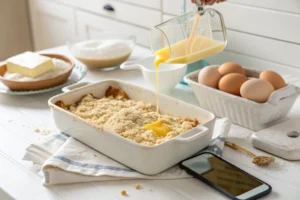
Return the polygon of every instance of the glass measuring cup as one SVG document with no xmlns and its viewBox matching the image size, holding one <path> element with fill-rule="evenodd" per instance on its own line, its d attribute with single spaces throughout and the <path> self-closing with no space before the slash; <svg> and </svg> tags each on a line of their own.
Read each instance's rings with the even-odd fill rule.
<svg viewBox="0 0 300 200">
<path fill-rule="evenodd" d="M 156 56 L 161 58 L 159 62 L 174 63 L 192 63 L 223 51 L 227 43 L 227 39 L 226 30 L 222 14 L 217 10 L 210 8 L 204 9 L 201 4 L 197 4 L 198 10 L 173 18 L 154 27 L 150 32 L 149 38 L 151 50 Z"/>
</svg>

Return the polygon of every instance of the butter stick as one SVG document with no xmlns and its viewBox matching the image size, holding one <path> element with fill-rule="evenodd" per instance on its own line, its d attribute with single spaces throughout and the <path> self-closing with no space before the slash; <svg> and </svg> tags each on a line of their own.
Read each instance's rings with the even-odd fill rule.
<svg viewBox="0 0 300 200">
<path fill-rule="evenodd" d="M 51 58 L 44 56 L 31 52 L 25 52 L 23 53 L 15 56 L 8 59 L 6 64 L 8 73 L 18 73 L 23 75 L 29 77 L 35 78 L 45 73 L 54 69 L 54 65 Z"/>
</svg>

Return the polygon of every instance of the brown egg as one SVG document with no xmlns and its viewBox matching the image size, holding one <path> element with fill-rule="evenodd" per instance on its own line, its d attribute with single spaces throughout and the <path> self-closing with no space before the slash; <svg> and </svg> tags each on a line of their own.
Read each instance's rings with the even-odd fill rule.
<svg viewBox="0 0 300 200">
<path fill-rule="evenodd" d="M 273 86 L 267 81 L 259 79 L 253 79 L 245 82 L 241 87 L 240 92 L 242 97 L 256 102 L 258 103 L 262 103 L 266 102 L 271 94 L 274 90 Z"/>
<path fill-rule="evenodd" d="M 236 95 L 240 95 L 240 88 L 242 84 L 248 80 L 246 76 L 238 73 L 230 73 L 232 74 L 228 74 L 222 77 L 219 82 L 219 89 L 225 92 Z"/>
<path fill-rule="evenodd" d="M 199 73 L 198 77 L 198 81 L 199 83 L 210 87 L 217 88 L 218 86 L 219 80 L 221 79 L 221 75 L 218 71 L 218 69 L 217 67 L 210 66 L 203 68 Z"/>
<path fill-rule="evenodd" d="M 218 70 L 222 76 L 223 76 L 230 73 L 239 73 L 245 75 L 246 73 L 245 69 L 240 65 L 236 63 L 232 62 L 227 62 L 223 64 L 218 68 Z"/>
<path fill-rule="evenodd" d="M 286 84 L 284 80 L 279 74 L 275 72 L 270 70 L 266 70 L 266 71 L 261 72 L 259 78 L 263 80 L 265 80 L 272 84 L 275 90 L 277 90 L 286 86 Z"/>
</svg>

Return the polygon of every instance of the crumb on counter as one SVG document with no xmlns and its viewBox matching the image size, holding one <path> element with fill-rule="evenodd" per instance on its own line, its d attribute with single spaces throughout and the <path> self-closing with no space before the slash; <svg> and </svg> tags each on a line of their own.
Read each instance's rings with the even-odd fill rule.
<svg viewBox="0 0 300 200">
<path fill-rule="evenodd" d="M 139 184 L 135 184 L 135 188 L 137 189 L 141 189 L 141 185 Z"/>
<path fill-rule="evenodd" d="M 42 130 L 41 133 L 45 135 L 47 135 L 51 133 L 51 131 L 46 129 L 44 130 Z"/>
<path fill-rule="evenodd" d="M 39 134 L 40 130 L 39 128 L 35 128 L 34 130 L 37 134 L 38 132 Z"/>
<path fill-rule="evenodd" d="M 127 195 L 126 190 L 122 190 L 121 192 L 122 193 L 120 194 L 124 196 Z"/>
<path fill-rule="evenodd" d="M 94 157 L 97 157 L 96 153 L 95 155 L 94 153 Z"/>
</svg>

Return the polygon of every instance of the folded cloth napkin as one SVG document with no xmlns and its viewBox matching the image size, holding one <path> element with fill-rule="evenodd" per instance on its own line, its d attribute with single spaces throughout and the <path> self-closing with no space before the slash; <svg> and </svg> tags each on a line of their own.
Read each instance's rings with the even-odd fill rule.
<svg viewBox="0 0 300 200">
<path fill-rule="evenodd" d="M 33 163 L 41 166 L 41 170 L 44 176 L 44 185 L 72 183 L 110 180 L 133 179 L 174 179 L 191 177 L 185 171 L 176 166 L 166 170 L 158 175 L 150 176 L 142 174 L 119 163 L 71 137 L 68 136 L 62 133 L 58 133 L 50 136 L 40 143 L 36 144 L 31 144 L 26 150 L 23 160 L 32 161 Z M 216 121 L 213 139 L 210 145 L 204 151 L 209 151 L 221 156 L 226 138 L 232 122 L 225 118 Z"/>
</svg>

